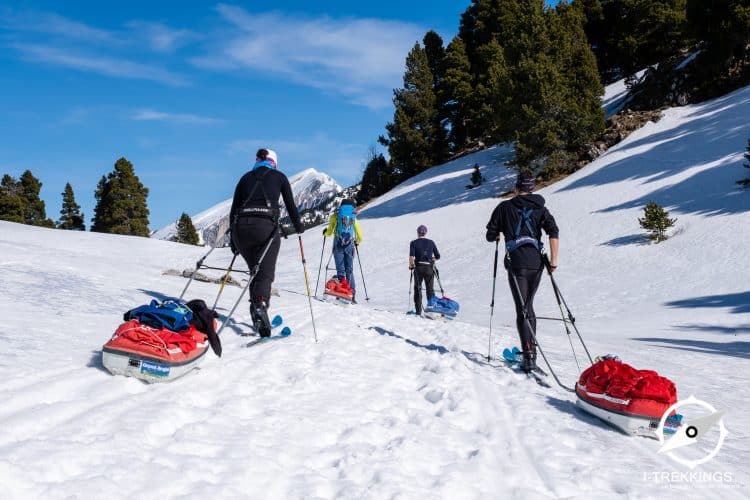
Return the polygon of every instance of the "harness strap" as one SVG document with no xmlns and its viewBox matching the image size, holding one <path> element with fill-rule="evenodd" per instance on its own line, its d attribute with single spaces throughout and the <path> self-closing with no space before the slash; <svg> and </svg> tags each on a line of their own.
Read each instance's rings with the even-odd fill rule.
<svg viewBox="0 0 750 500">
<path fill-rule="evenodd" d="M 267 216 L 273 219 L 278 226 L 278 210 L 272 208 L 272 205 L 269 199 L 263 183 L 264 178 L 272 170 L 268 169 L 262 175 L 258 176 L 257 170 L 253 170 L 251 173 L 256 179 L 256 181 L 248 196 L 244 201 L 235 215 L 235 220 L 232 222 L 236 223 L 237 218 L 242 214 L 248 215 Z M 266 207 L 246 207 L 247 203 L 251 200 L 258 186 L 260 186 L 265 201 Z"/>
<path fill-rule="evenodd" d="M 506 242 L 506 248 L 508 252 L 515 250 L 520 247 L 526 245 L 531 245 L 541 252 L 544 244 L 534 236 L 534 230 L 532 225 L 531 216 L 533 209 L 525 207 L 523 207 L 519 210 L 520 216 L 515 229 L 514 240 Z M 524 224 L 529 233 L 529 236 L 521 236 L 521 232 Z"/>
</svg>

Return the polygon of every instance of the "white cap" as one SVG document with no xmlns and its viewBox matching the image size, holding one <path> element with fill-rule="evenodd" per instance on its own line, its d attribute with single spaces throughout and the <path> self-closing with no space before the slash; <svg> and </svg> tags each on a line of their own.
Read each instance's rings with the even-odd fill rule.
<svg viewBox="0 0 750 500">
<path fill-rule="evenodd" d="M 276 152 L 270 149 L 267 149 L 268 153 L 267 158 L 272 160 L 278 165 L 277 155 Z"/>
</svg>

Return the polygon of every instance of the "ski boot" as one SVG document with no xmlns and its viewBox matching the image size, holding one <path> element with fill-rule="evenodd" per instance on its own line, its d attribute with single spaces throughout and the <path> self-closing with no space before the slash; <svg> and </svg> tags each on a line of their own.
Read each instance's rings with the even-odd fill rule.
<svg viewBox="0 0 750 500">
<path fill-rule="evenodd" d="M 537 370 L 536 359 L 536 350 L 534 344 L 527 344 L 524 349 L 522 355 L 522 360 L 520 366 L 521 371 L 528 373 L 533 372 Z"/>
<path fill-rule="evenodd" d="M 271 336 L 271 326 L 267 311 L 267 305 L 265 301 L 262 300 L 252 301 L 250 308 L 254 329 L 259 333 L 260 337 L 264 338 Z"/>
</svg>

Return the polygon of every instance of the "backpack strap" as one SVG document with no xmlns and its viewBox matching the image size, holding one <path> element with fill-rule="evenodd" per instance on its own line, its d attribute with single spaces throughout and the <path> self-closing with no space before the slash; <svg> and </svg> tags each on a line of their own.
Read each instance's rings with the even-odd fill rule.
<svg viewBox="0 0 750 500">
<path fill-rule="evenodd" d="M 533 212 L 533 209 L 526 207 L 522 207 L 518 212 L 520 216 L 514 232 L 514 240 L 506 242 L 506 247 L 507 251 L 511 252 L 524 245 L 531 245 L 541 252 L 543 248 L 543 243 L 534 236 L 534 231 L 531 216 Z M 524 225 L 529 233 L 529 236 L 522 236 L 522 232 Z"/>
<path fill-rule="evenodd" d="M 256 181 L 249 194 L 235 214 L 235 219 L 233 222 L 235 224 L 240 215 L 246 215 L 266 217 L 271 218 L 278 226 L 279 210 L 273 208 L 266 191 L 263 182 L 266 175 L 272 170 L 268 169 L 259 176 L 256 169 L 252 171 L 250 175 L 254 176 Z M 266 207 L 247 207 L 247 204 L 252 198 L 255 193 L 259 185 L 263 194 Z"/>
</svg>

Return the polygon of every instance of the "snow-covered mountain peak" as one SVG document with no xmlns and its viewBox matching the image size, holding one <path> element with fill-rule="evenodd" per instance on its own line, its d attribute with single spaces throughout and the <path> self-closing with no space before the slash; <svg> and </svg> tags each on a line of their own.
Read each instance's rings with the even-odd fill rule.
<svg viewBox="0 0 750 500">
<path fill-rule="evenodd" d="M 343 190 L 341 186 L 330 176 L 313 168 L 308 168 L 294 175 L 289 178 L 296 205 L 299 211 L 311 209 L 330 199 Z M 221 202 L 210 208 L 191 217 L 194 225 L 199 235 L 201 242 L 211 245 L 216 245 L 229 227 L 229 214 L 232 202 L 231 198 Z M 176 235 L 176 221 L 155 232 L 152 237 L 159 239 L 172 240 Z M 281 216 L 286 216 L 286 210 L 282 202 Z"/>
</svg>

